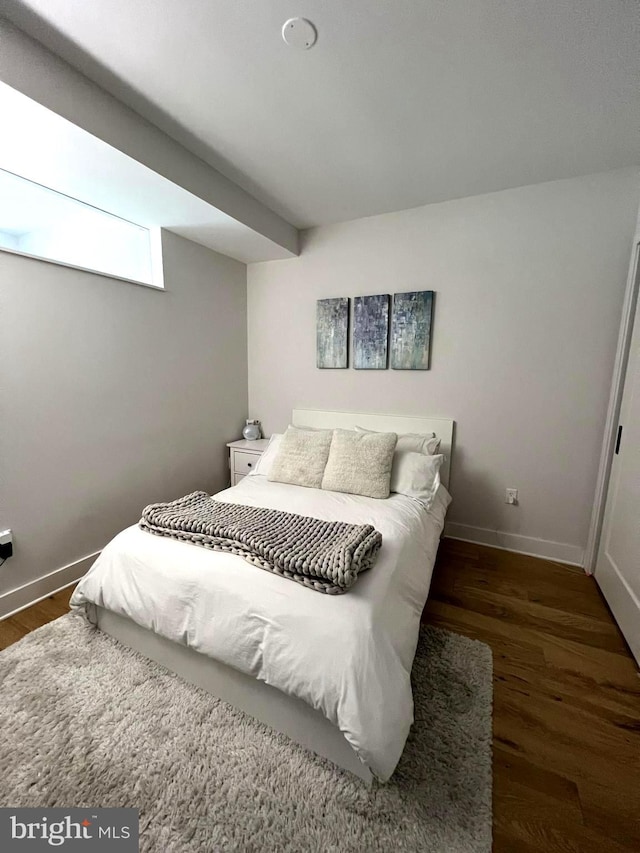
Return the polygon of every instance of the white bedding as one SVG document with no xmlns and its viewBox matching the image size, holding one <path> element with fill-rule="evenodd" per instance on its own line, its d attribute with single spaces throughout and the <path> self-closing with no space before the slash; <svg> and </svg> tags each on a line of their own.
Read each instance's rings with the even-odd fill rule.
<svg viewBox="0 0 640 853">
<path fill-rule="evenodd" d="M 240 557 L 149 534 L 134 526 L 122 531 L 107 546 L 73 593 L 71 606 L 85 606 L 89 618 L 94 617 L 93 603 L 125 616 L 144 627 L 264 681 L 309 703 L 337 725 L 362 760 L 381 781 L 389 779 L 402 753 L 413 718 L 410 674 L 418 636 L 420 616 L 427 597 L 437 547 L 450 497 L 442 485 L 429 512 L 411 498 L 394 494 L 387 501 L 270 482 L 264 476 L 252 476 L 215 496 L 217 500 L 261 506 L 322 518 L 373 524 L 383 535 L 383 545 L 375 566 L 360 576 L 351 592 L 337 596 L 324 595 L 250 565 Z"/>
</svg>

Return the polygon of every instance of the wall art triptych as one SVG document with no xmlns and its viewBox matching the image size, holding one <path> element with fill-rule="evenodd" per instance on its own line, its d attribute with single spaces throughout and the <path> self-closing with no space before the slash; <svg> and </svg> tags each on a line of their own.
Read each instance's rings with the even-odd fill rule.
<svg viewBox="0 0 640 853">
<path fill-rule="evenodd" d="M 358 369 L 387 369 L 389 362 L 392 369 L 405 370 L 428 370 L 430 366 L 430 346 L 433 306 L 433 291 L 419 291 L 394 294 L 392 307 L 390 294 L 380 294 L 353 298 L 353 368 Z M 348 368 L 349 297 L 317 300 L 317 367 L 322 368 Z"/>
</svg>

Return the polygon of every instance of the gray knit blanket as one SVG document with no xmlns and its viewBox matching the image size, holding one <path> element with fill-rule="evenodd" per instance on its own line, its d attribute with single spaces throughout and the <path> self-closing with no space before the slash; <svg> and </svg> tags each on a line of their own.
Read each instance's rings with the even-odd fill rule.
<svg viewBox="0 0 640 853">
<path fill-rule="evenodd" d="M 328 521 L 267 508 L 232 504 L 213 500 L 206 492 L 195 492 L 172 502 L 152 504 L 145 508 L 139 526 L 147 532 L 238 555 L 254 565 L 326 594 L 339 594 L 349 591 L 359 574 L 373 565 L 382 543 L 382 535 L 370 525 L 359 525 L 336 521 Z"/>
</svg>

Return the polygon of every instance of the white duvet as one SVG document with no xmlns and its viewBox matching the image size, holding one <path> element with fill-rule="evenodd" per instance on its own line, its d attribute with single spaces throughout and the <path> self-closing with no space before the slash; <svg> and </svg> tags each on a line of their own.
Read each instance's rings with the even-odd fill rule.
<svg viewBox="0 0 640 853">
<path fill-rule="evenodd" d="M 325 595 L 246 563 L 242 558 L 142 532 L 137 525 L 124 530 L 109 543 L 74 592 L 70 604 L 92 613 L 91 603 L 123 615 L 165 637 L 225 663 L 307 702 L 337 725 L 362 760 L 381 781 L 390 778 L 401 755 L 414 716 L 410 673 L 417 643 L 420 616 L 427 597 L 439 538 L 450 497 L 442 485 L 429 512 L 413 499 L 395 493 L 387 501 L 269 482 L 264 476 L 251 476 L 216 496 L 217 500 L 274 508 L 320 518 L 372 524 L 382 533 L 383 545 L 374 567 L 360 576 L 352 590 L 343 595 Z"/>
</svg>

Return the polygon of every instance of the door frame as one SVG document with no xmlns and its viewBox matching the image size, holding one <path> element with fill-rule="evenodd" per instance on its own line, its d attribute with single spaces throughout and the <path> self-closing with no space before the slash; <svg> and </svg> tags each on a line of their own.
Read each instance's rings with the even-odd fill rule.
<svg viewBox="0 0 640 853">
<path fill-rule="evenodd" d="M 606 501 L 616 439 L 629 355 L 640 286 L 640 218 L 636 227 L 628 275 L 612 380 L 612 387 L 609 402 L 596 485 L 594 503 L 583 565 L 585 572 L 590 575 L 594 573 L 599 549 Z"/>
</svg>

